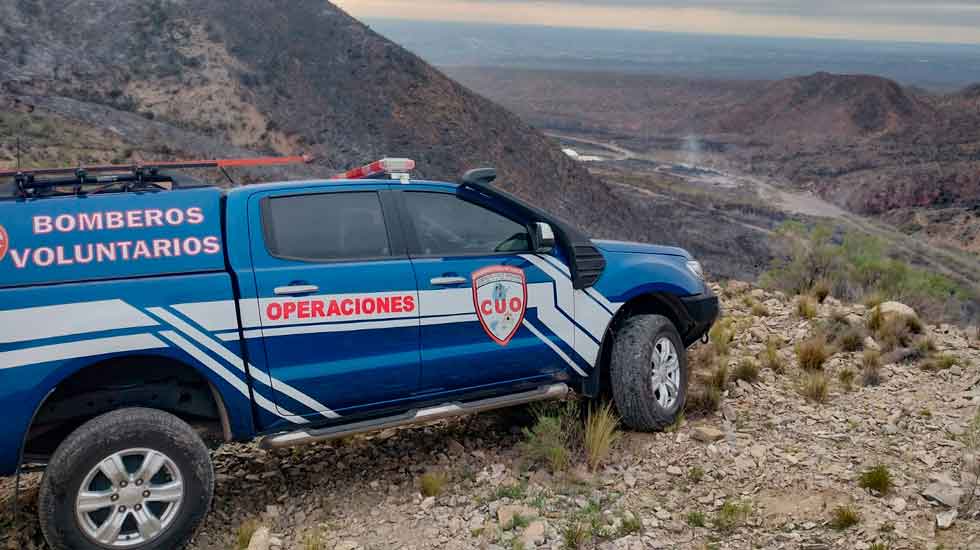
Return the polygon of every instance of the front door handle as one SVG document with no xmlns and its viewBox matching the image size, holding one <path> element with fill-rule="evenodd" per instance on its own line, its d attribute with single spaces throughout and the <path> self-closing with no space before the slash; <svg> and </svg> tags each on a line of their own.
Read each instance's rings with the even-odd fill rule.
<svg viewBox="0 0 980 550">
<path fill-rule="evenodd" d="M 430 279 L 430 284 L 438 286 L 443 286 L 460 284 L 464 284 L 468 281 L 465 277 L 457 276 L 444 276 L 442 277 L 437 277 Z"/>
<path fill-rule="evenodd" d="M 275 287 L 274 294 L 278 296 L 288 296 L 310 294 L 318 291 L 319 287 L 315 285 L 292 285 L 288 286 Z"/>
</svg>

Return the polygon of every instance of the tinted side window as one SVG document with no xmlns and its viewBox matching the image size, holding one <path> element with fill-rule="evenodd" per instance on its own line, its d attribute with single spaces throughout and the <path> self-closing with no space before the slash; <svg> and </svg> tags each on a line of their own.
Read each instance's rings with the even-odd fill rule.
<svg viewBox="0 0 980 550">
<path fill-rule="evenodd" d="M 527 252 L 531 250 L 531 240 L 526 227 L 512 220 L 478 205 L 463 200 L 453 195 L 439 193 L 405 192 L 406 209 L 413 222 L 418 239 L 419 249 L 417 253 L 424 255 L 452 255 L 512 252 Z"/>
<path fill-rule="evenodd" d="M 330 193 L 266 198 L 262 205 L 262 216 L 267 247 L 271 255 L 279 258 L 303 261 L 324 261 L 383 257 L 391 254 L 389 240 L 379 196 L 374 192 L 358 192 L 354 193 Z"/>
</svg>

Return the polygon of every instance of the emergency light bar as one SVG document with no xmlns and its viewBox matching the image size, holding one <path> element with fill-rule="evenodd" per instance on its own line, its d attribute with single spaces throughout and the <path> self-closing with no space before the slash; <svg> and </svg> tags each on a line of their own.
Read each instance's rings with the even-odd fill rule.
<svg viewBox="0 0 980 550">
<path fill-rule="evenodd" d="M 407 180 L 411 171 L 415 168 L 416 164 L 414 160 L 403 158 L 386 158 L 374 162 L 370 164 L 349 170 L 330 179 L 334 180 L 351 179 L 371 179 L 387 175 L 394 179 Z"/>
</svg>

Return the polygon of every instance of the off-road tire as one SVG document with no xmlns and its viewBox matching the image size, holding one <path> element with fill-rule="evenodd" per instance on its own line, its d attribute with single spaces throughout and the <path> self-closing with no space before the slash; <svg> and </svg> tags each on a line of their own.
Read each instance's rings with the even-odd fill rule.
<svg viewBox="0 0 980 550">
<path fill-rule="evenodd" d="M 166 412 L 143 408 L 127 408 L 106 413 L 87 422 L 73 432 L 57 449 L 46 468 L 39 492 L 39 518 L 42 531 L 52 550 L 104 550 L 109 547 L 94 542 L 83 533 L 75 514 L 75 498 L 85 477 L 101 460 L 113 453 L 133 448 L 144 448 L 158 451 L 169 457 L 180 471 L 184 487 L 184 496 L 173 520 L 162 534 L 146 543 L 128 548 L 135 550 L 173 550 L 183 548 L 193 535 L 210 508 L 214 487 L 213 467 L 208 450 L 198 434 L 184 421 Z"/>
<path fill-rule="evenodd" d="M 610 367 L 610 377 L 613 399 L 624 424 L 631 429 L 639 431 L 659 431 L 673 424 L 683 410 L 686 399 L 689 373 L 685 348 L 677 330 L 669 319 L 660 315 L 641 314 L 630 317 L 615 331 Z M 673 345 L 680 365 L 680 382 L 676 399 L 669 408 L 665 408 L 657 401 L 651 379 L 652 371 L 651 360 L 655 344 L 662 338 L 668 338 Z"/>
</svg>

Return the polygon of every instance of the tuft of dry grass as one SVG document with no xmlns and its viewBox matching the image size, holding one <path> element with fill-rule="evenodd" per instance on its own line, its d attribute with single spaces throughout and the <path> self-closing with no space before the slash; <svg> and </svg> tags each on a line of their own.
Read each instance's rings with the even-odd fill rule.
<svg viewBox="0 0 980 550">
<path fill-rule="evenodd" d="M 731 344 L 735 337 L 734 320 L 730 318 L 723 318 L 714 324 L 709 331 L 709 340 L 717 356 L 727 356 L 730 352 Z"/>
<path fill-rule="evenodd" d="M 583 522 L 577 521 L 567 525 L 562 532 L 562 546 L 563 550 L 581 550 L 585 548 L 589 540 L 591 533 L 590 526 Z"/>
<path fill-rule="evenodd" d="M 872 491 L 880 496 L 886 495 L 891 489 L 893 485 L 891 475 L 888 467 L 882 464 L 879 464 L 861 473 L 859 477 L 859 486 L 866 490 Z"/>
<path fill-rule="evenodd" d="M 720 392 L 724 392 L 728 385 L 729 379 L 728 368 L 726 362 L 720 362 L 712 371 L 709 375 L 706 382 L 708 386 L 716 389 Z"/>
<path fill-rule="evenodd" d="M 427 472 L 421 476 L 419 482 L 421 494 L 426 497 L 432 497 L 439 496 L 443 492 L 445 487 L 448 482 L 448 476 L 443 472 Z"/>
<path fill-rule="evenodd" d="M 770 337 L 767 341 L 766 346 L 760 354 L 760 360 L 763 367 L 769 369 L 778 374 L 781 374 L 785 372 L 785 367 L 779 356 L 779 341 L 774 337 Z"/>
<path fill-rule="evenodd" d="M 817 335 L 797 345 L 796 352 L 799 364 L 802 369 L 806 371 L 815 371 L 822 370 L 825 363 L 832 354 L 828 343 L 823 335 Z"/>
<path fill-rule="evenodd" d="M 714 526 L 718 531 L 729 532 L 733 530 L 746 521 L 751 514 L 751 506 L 747 503 L 729 500 L 724 503 L 715 516 L 713 522 Z"/>
<path fill-rule="evenodd" d="M 812 319 L 816 317 L 817 311 L 817 305 L 815 301 L 812 297 L 804 295 L 800 295 L 796 303 L 796 312 L 798 316 L 804 319 Z"/>
<path fill-rule="evenodd" d="M 821 304 L 823 304 L 831 292 L 831 284 L 826 280 L 820 280 L 815 282 L 810 292 L 817 301 Z"/>
<path fill-rule="evenodd" d="M 861 517 L 858 511 L 852 505 L 842 505 L 834 508 L 831 514 L 831 519 L 829 524 L 834 530 L 842 531 L 850 528 L 860 523 Z"/>
<path fill-rule="evenodd" d="M 862 356 L 862 385 L 866 387 L 871 386 L 878 386 L 881 382 L 880 370 L 881 366 L 881 356 L 879 352 L 874 350 L 866 350 Z"/>
<path fill-rule="evenodd" d="M 895 316 L 890 316 L 883 321 L 876 333 L 877 340 L 881 345 L 883 350 L 887 352 L 900 348 L 908 347 L 911 343 L 912 339 L 912 332 L 907 321 L 907 318 Z"/>
<path fill-rule="evenodd" d="M 533 427 L 523 429 L 525 441 L 521 444 L 524 452 L 532 462 L 547 464 L 553 474 L 565 471 L 569 465 L 571 453 L 569 449 L 570 433 L 560 415 L 538 414 Z"/>
<path fill-rule="evenodd" d="M 763 303 L 755 302 L 751 307 L 751 314 L 756 317 L 768 317 L 770 313 L 767 307 Z"/>
<path fill-rule="evenodd" d="M 239 526 L 236 531 L 236 538 L 237 548 L 240 550 L 246 550 L 251 542 L 251 539 L 259 527 L 259 523 L 253 519 L 249 519 Z"/>
<path fill-rule="evenodd" d="M 942 354 L 930 358 L 921 365 L 921 369 L 928 372 L 937 372 L 950 369 L 954 366 L 958 365 L 960 360 L 955 356 L 948 354 Z"/>
<path fill-rule="evenodd" d="M 884 316 L 879 306 L 877 305 L 872 308 L 866 324 L 868 330 L 873 333 L 877 333 L 885 321 Z"/>
<path fill-rule="evenodd" d="M 688 393 L 685 408 L 685 412 L 695 414 L 711 414 L 717 411 L 720 407 L 723 400 L 722 392 L 713 386 L 706 386 L 695 390 L 693 389 Z"/>
<path fill-rule="evenodd" d="M 310 531 L 305 534 L 302 543 L 302 550 L 327 550 L 327 542 L 325 533 L 319 527 Z"/>
<path fill-rule="evenodd" d="M 586 419 L 583 437 L 583 442 L 589 467 L 594 471 L 607 459 L 615 443 L 622 437 L 622 433 L 618 430 L 619 419 L 613 411 L 612 403 L 607 402 L 596 409 L 590 409 Z"/>
<path fill-rule="evenodd" d="M 799 385 L 799 393 L 809 400 L 815 403 L 825 403 L 829 395 L 829 383 L 827 375 L 821 371 L 813 371 L 803 375 Z"/>
<path fill-rule="evenodd" d="M 850 327 L 837 337 L 837 341 L 842 351 L 849 352 L 855 352 L 863 349 L 865 335 L 861 329 L 856 327 Z"/>
<path fill-rule="evenodd" d="M 753 359 L 745 358 L 739 362 L 734 372 L 732 377 L 735 381 L 742 380 L 751 383 L 758 381 L 759 377 L 759 366 Z"/>
<path fill-rule="evenodd" d="M 852 389 L 854 380 L 856 376 L 855 372 L 849 368 L 843 370 L 838 373 L 838 379 L 845 391 L 850 392 Z"/>
</svg>

